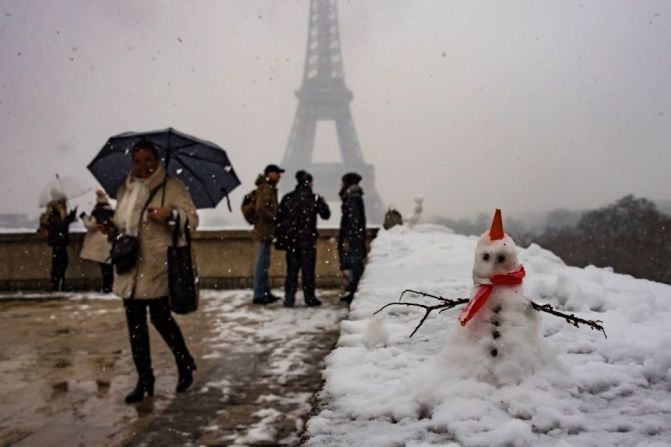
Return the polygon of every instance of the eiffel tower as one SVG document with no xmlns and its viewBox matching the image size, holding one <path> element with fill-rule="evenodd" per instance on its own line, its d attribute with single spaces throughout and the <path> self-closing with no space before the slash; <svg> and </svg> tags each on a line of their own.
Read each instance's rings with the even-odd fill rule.
<svg viewBox="0 0 671 447">
<path fill-rule="evenodd" d="M 369 222 L 378 224 L 382 222 L 385 207 L 375 187 L 374 165 L 365 163 L 349 106 L 354 94 L 345 86 L 343 63 L 340 43 L 337 10 L 337 0 L 310 0 L 309 24 L 306 55 L 302 84 L 296 93 L 298 104 L 282 165 L 292 177 L 297 170 L 304 169 L 313 174 L 315 179 L 315 191 L 326 196 L 327 200 L 337 200 L 343 174 L 351 171 L 358 172 L 363 178 L 362 182 L 367 218 Z M 312 156 L 314 151 L 317 123 L 321 121 L 334 121 L 342 160 L 342 163 L 313 163 Z M 285 180 L 282 184 L 287 188 L 291 183 Z"/>
</svg>

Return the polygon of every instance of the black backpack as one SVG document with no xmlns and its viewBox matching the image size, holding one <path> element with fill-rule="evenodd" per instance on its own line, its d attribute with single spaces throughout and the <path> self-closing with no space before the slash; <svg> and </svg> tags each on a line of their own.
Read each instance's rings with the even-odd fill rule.
<svg viewBox="0 0 671 447">
<path fill-rule="evenodd" d="M 257 190 L 255 189 L 244 196 L 241 206 L 241 210 L 243 215 L 245 219 L 248 223 L 253 225 L 256 220 L 256 196 Z"/>
</svg>

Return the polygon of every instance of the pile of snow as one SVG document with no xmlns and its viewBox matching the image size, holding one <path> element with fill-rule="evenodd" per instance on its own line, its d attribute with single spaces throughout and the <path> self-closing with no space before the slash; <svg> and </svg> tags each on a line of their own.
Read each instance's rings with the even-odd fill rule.
<svg viewBox="0 0 671 447">
<path fill-rule="evenodd" d="M 453 373 L 487 359 L 475 358 L 468 349 L 459 357 L 459 346 L 447 346 L 456 331 L 463 330 L 456 320 L 461 307 L 430 316 L 413 338 L 407 338 L 423 316 L 423 310 L 396 305 L 373 317 L 375 310 L 396 299 L 404 289 L 413 289 L 450 298 L 468 298 L 472 285 L 472 269 L 477 238 L 456 235 L 444 227 L 421 225 L 412 229 L 397 227 L 380 233 L 372 248 L 367 269 L 347 320 L 341 322 L 341 336 L 337 348 L 328 358 L 318 414 L 308 422 L 308 446 L 337 446 L 341 445 L 394 446 L 462 445 L 467 446 L 662 446 L 671 444 L 671 305 L 671 287 L 593 267 L 579 268 L 566 266 L 557 256 L 537 246 L 519 250 L 519 259 L 526 269 L 524 292 L 539 304 L 549 303 L 561 311 L 594 320 L 602 320 L 609 338 L 586 327 L 575 328 L 556 316 L 540 314 L 545 362 L 536 372 L 503 384 Z M 416 303 L 437 304 L 434 299 L 405 296 Z"/>
</svg>

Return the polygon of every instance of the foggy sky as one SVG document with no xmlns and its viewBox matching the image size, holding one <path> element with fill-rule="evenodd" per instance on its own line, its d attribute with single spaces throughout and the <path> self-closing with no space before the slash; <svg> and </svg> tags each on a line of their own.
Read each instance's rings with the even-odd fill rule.
<svg viewBox="0 0 671 447">
<path fill-rule="evenodd" d="M 466 217 L 499 207 L 508 215 L 528 210 L 599 207 L 629 193 L 657 200 L 671 197 L 671 3 L 664 1 L 416 1 L 366 0 L 339 3 L 340 27 L 347 86 L 354 92 L 352 111 L 365 160 L 376 165 L 377 187 L 384 201 L 409 214 L 414 196 L 425 197 L 425 214 Z M 238 204 L 266 163 L 281 161 L 297 104 L 294 94 L 301 84 L 307 31 L 308 2 L 271 0 L 183 1 L 58 1 L 0 0 L 0 211 L 36 214 L 39 189 L 57 173 L 75 176 L 94 187 L 95 181 L 85 168 L 110 135 L 172 126 L 224 147 L 244 184 L 232 194 L 233 216 L 222 205 L 213 213 L 233 223 L 241 222 Z M 332 127 L 323 124 L 319 129 L 315 161 L 339 160 Z M 80 202 L 88 208 L 92 197 Z"/>
</svg>

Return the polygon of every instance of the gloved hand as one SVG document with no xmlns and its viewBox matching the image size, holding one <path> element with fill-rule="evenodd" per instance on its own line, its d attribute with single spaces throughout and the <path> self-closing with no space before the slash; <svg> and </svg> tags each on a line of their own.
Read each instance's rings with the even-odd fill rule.
<svg viewBox="0 0 671 447">
<path fill-rule="evenodd" d="M 76 220 L 77 207 L 73 208 L 68 215 L 68 220 L 71 222 L 77 221 Z"/>
</svg>

